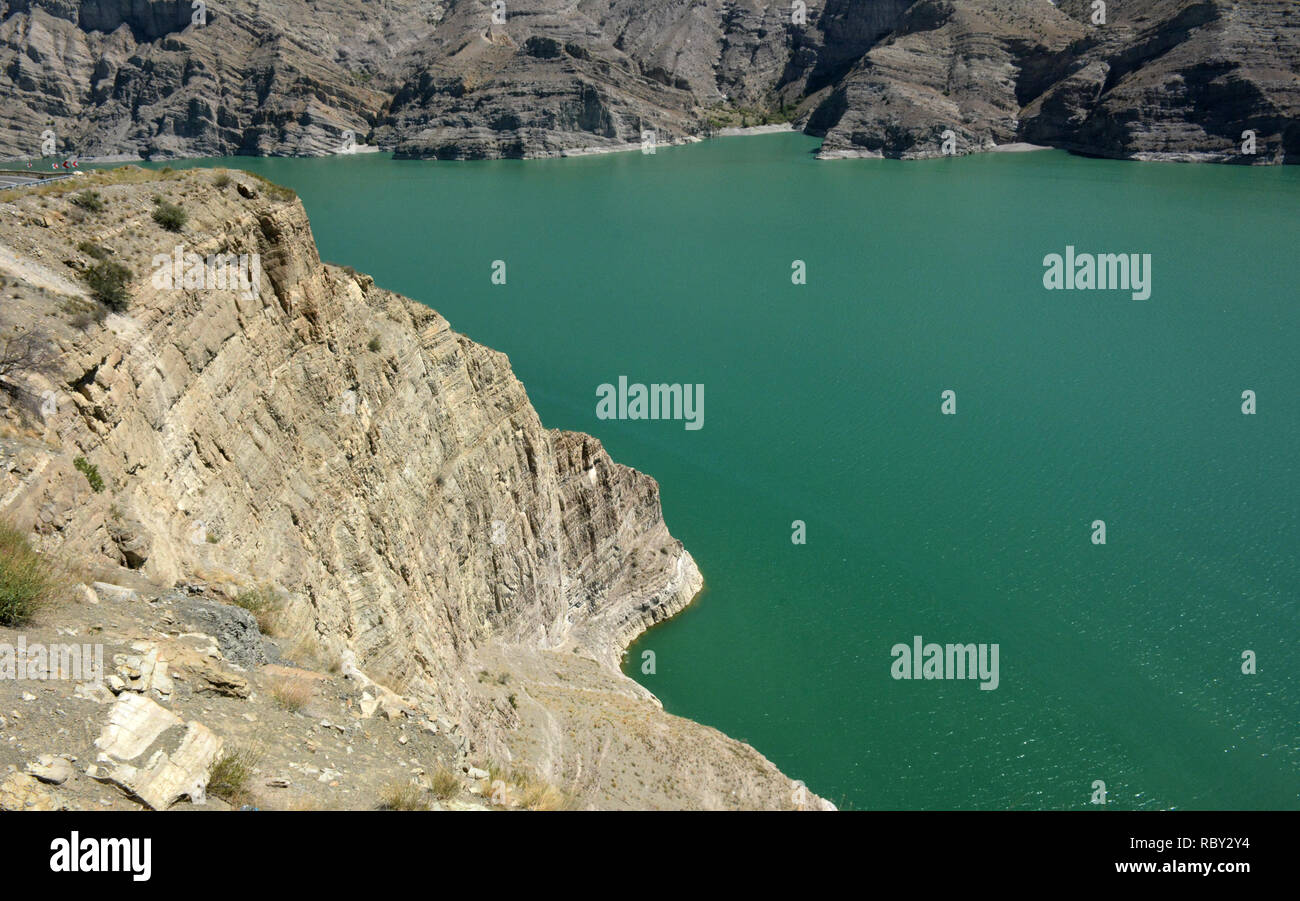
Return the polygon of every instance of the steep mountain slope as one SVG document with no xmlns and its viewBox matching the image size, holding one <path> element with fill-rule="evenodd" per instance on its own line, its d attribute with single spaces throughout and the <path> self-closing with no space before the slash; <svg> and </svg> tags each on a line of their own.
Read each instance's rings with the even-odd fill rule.
<svg viewBox="0 0 1300 901">
<path fill-rule="evenodd" d="M 1163 0 L 1139 4 L 1115 4 L 1107 27 L 1090 27 L 1088 37 L 1055 66 L 1054 82 L 1029 104 L 1024 112 L 1024 139 L 1099 155 L 1131 158 L 1251 162 L 1241 152 L 1245 130 L 1256 132 L 1258 162 L 1295 162 L 1300 152 L 1300 7 L 1287 0 L 1258 0 L 1248 3 Z M 1086 3 L 1074 0 L 1066 6 L 1082 17 Z"/>
<path fill-rule="evenodd" d="M 920 0 L 910 6 L 889 35 L 863 55 L 811 117 L 810 130 L 826 135 L 821 156 L 883 155 L 908 157 L 941 155 L 944 131 L 951 130 L 957 139 L 957 149 L 968 152 L 1018 140 L 1021 78 L 1033 61 L 1058 53 L 1085 33 L 1079 24 L 1042 0 L 1007 0 L 996 5 L 947 3 L 942 0 Z"/>
<path fill-rule="evenodd" d="M 951 129 L 959 154 L 1014 141 L 1036 142 L 1103 156 L 1272 163 L 1300 154 L 1300 10 L 1288 0 L 1134 0 L 1100 5 L 1092 0 L 834 0 L 808 5 L 731 0 L 384 0 L 359 4 L 333 0 L 234 0 L 208 10 L 203 22 L 180 0 L 9 0 L 0 6 L 0 154 L 34 157 L 51 130 L 59 153 L 156 157 L 232 154 L 328 154 L 366 142 L 406 157 L 453 158 L 533 157 L 636 147 L 647 130 L 662 144 L 708 136 L 720 127 L 789 120 L 826 140 L 822 156 L 927 156 L 942 152 L 942 133 Z M 1241 152 L 1246 130 L 1256 132 L 1256 154 Z"/>
<path fill-rule="evenodd" d="M 424 0 L 396 0 L 359 4 L 346 0 L 209 3 L 198 22 L 190 3 L 179 0 L 101 0 L 79 3 L 68 0 L 12 0 L 0 5 L 0 96 L 0 154 L 10 157 L 42 156 L 43 135 L 52 131 L 59 152 L 98 157 L 154 158 L 235 155 L 323 155 L 344 149 L 349 138 L 360 144 L 385 106 L 406 53 L 430 38 L 442 5 Z"/>
<path fill-rule="evenodd" d="M 398 91 L 385 124 L 376 132 L 378 144 L 393 144 L 400 156 L 445 158 L 548 155 L 592 149 L 616 148 L 640 141 L 642 130 L 654 130 L 658 141 L 673 142 L 704 131 L 711 108 L 723 115 L 735 107 L 766 106 L 768 89 L 781 72 L 786 54 L 784 17 L 766 3 L 680 0 L 558 3 L 554 0 L 513 0 L 504 23 L 494 23 L 484 3 L 453 3 L 431 47 L 416 67 L 419 73 Z"/>
</svg>

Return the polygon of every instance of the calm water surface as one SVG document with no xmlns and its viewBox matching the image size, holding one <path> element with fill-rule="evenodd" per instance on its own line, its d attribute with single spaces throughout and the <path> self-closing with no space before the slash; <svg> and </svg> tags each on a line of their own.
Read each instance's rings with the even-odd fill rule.
<svg viewBox="0 0 1300 901">
<path fill-rule="evenodd" d="M 614 457 L 659 479 L 669 526 L 694 554 L 709 585 L 692 609 L 644 636 L 629 653 L 628 671 L 677 712 L 749 741 L 793 777 L 842 805 L 860 808 L 1085 808 L 1098 778 L 1117 808 L 1300 808 L 1300 576 L 1297 250 L 1300 170 L 1108 162 L 1050 152 L 917 162 L 812 160 L 815 139 L 775 135 L 573 160 L 471 163 L 401 162 L 374 155 L 315 160 L 244 159 L 201 162 L 250 168 L 301 193 L 324 259 L 372 273 L 380 284 L 436 307 L 459 331 L 508 354 L 545 424 L 597 434 Z M 1151 253 L 1154 292 L 1145 302 L 1121 292 L 1044 291 L 1042 258 L 1070 244 L 1085 252 Z M 634 381 L 704 384 L 704 427 L 596 419 L 596 387 L 623 374 Z M 1000 687 L 982 692 L 975 681 L 893 681 L 890 648 L 917 635 L 928 641 L 1000 644 Z M 957 391 L 957 416 L 940 415 L 940 392 Z M 507 285 L 490 283 L 492 260 L 507 261 Z M 791 261 L 806 261 L 808 285 L 791 284 Z M 1258 675 L 1240 673 L 1244 649 L 1258 654 Z M 1244 389 L 1257 392 L 1258 414 L 1241 414 Z M 1106 521 L 1107 545 L 1091 543 L 1093 520 Z M 657 673 L 641 674 L 642 651 L 656 652 Z M 792 521 L 806 522 L 807 544 L 792 544 Z"/>
</svg>

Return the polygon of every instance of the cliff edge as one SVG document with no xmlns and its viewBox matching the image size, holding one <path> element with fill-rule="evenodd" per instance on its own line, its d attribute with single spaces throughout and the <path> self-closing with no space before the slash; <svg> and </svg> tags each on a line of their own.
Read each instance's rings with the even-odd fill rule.
<svg viewBox="0 0 1300 901">
<path fill-rule="evenodd" d="M 703 585 L 696 563 L 665 526 L 654 479 L 612 461 L 594 437 L 544 428 L 504 356 L 458 334 L 432 309 L 377 287 L 370 277 L 320 261 L 304 208 L 290 192 L 244 173 L 206 170 L 156 173 L 128 167 L 53 184 L 2 200 L 0 333 L 36 352 L 26 365 L 0 372 L 7 466 L 0 470 L 0 515 L 31 531 L 35 547 L 103 584 L 125 586 L 154 605 L 180 603 L 174 592 L 221 604 L 257 591 L 277 599 L 276 631 L 384 697 L 455 726 L 460 765 L 525 767 L 587 807 L 791 808 L 805 803 L 798 787 L 753 749 L 704 726 L 665 714 L 654 697 L 619 671 L 619 657 L 633 636 L 686 606 Z M 47 626 L 87 626 L 101 611 L 72 602 L 49 612 Z M 168 635 L 165 620 L 136 623 L 137 630 Z"/>
</svg>

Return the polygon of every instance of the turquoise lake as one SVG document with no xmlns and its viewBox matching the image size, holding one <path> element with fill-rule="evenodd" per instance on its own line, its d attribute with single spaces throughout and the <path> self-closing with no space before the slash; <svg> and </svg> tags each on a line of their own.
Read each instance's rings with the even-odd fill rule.
<svg viewBox="0 0 1300 901">
<path fill-rule="evenodd" d="M 708 585 L 692 608 L 642 637 L 628 653 L 627 672 L 658 695 L 667 709 L 746 740 L 814 791 L 848 808 L 1088 808 L 1098 779 L 1112 808 L 1300 808 L 1300 365 L 1299 170 L 1096 161 L 1051 151 L 923 161 L 815 161 L 816 139 L 784 133 L 572 160 L 464 163 L 396 161 L 377 155 L 298 160 L 244 158 L 193 163 L 248 168 L 300 192 L 324 259 L 371 273 L 379 284 L 436 307 L 458 331 L 507 354 L 546 425 L 596 434 L 614 457 L 659 479 L 668 526 L 695 556 Z M 976 680 L 894 680 L 890 648 L 919 634 L 926 642 L 999 644 L 999 687 L 981 691 Z M 704 423 L 598 420 L 596 387 L 624 375 L 632 382 L 704 385 Z M 1127 291 L 1044 290 L 1044 256 L 1077 252 L 1151 254 L 1151 298 L 1135 301 Z M 942 391 L 956 392 L 956 415 L 941 414 Z M 507 284 L 492 284 L 492 261 L 506 261 Z M 792 261 L 805 261 L 808 284 L 792 284 Z M 655 651 L 656 673 L 641 673 L 643 651 Z M 1105 520 L 1106 544 L 1093 544 L 1093 521 Z M 1243 651 L 1257 655 L 1257 673 L 1243 675 Z M 1242 414 L 1245 390 L 1256 392 L 1257 413 Z M 806 544 L 792 543 L 793 521 L 806 523 Z"/>
</svg>

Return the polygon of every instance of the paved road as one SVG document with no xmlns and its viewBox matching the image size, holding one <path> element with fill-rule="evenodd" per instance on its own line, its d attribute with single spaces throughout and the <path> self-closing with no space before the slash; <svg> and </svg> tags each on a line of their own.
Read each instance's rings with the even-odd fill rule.
<svg viewBox="0 0 1300 901">
<path fill-rule="evenodd" d="M 18 171 L 8 170 L 0 170 L 0 189 L 19 187 L 71 177 L 74 173 L 69 172 L 47 175 L 33 172 L 29 174 Z"/>
</svg>

